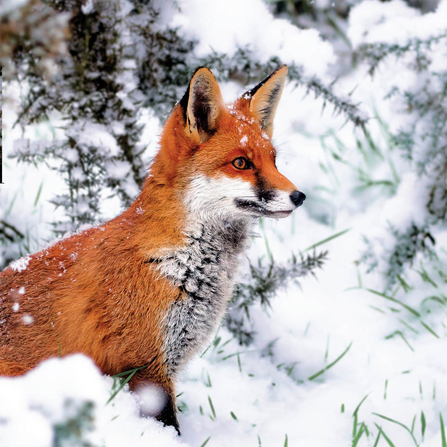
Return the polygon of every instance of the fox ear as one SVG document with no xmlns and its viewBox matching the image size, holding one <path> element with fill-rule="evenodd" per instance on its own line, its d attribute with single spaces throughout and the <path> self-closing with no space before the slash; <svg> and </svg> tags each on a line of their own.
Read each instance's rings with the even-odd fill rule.
<svg viewBox="0 0 447 447">
<path fill-rule="evenodd" d="M 284 87 L 286 76 L 288 71 L 287 66 L 283 65 L 252 89 L 243 95 L 243 97 L 249 100 L 249 107 L 251 112 L 254 116 L 259 121 L 261 128 L 265 130 L 269 137 L 271 138 L 273 133 L 273 122 L 277 107 Z"/>
<path fill-rule="evenodd" d="M 192 138 L 198 144 L 207 141 L 217 129 L 218 120 L 225 107 L 218 83 L 210 70 L 205 67 L 200 67 L 195 72 L 192 77 L 188 88 L 180 103 L 184 113 L 185 129 L 186 134 Z"/>
</svg>

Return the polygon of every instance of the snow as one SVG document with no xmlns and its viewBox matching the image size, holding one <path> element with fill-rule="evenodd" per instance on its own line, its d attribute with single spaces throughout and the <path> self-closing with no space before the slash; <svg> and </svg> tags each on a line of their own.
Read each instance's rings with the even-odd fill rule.
<svg viewBox="0 0 447 447">
<path fill-rule="evenodd" d="M 81 121 L 71 128 L 66 134 L 75 138 L 77 145 L 85 151 L 90 150 L 91 147 L 96 147 L 103 150 L 109 151 L 110 155 L 118 155 L 119 151 L 118 145 L 115 138 L 110 133 L 106 126 L 100 124 Z"/>
<path fill-rule="evenodd" d="M 447 18 L 447 5 L 445 1 L 440 2 L 439 6 L 435 12 L 426 14 L 421 17 L 419 11 L 410 7 L 402 0 L 393 0 L 392 2 L 384 3 L 377 0 L 366 0 L 354 7 L 350 14 L 349 20 L 350 24 L 348 36 L 355 47 L 363 43 L 368 43 L 385 42 L 389 44 L 398 44 L 403 45 L 407 44 L 410 39 L 418 37 L 422 39 L 426 39 L 430 37 L 445 34 L 445 25 Z"/>
<path fill-rule="evenodd" d="M 29 262 L 31 259 L 32 258 L 28 255 L 12 262 L 10 265 L 11 268 L 15 271 L 21 272 L 27 269 Z"/>
<path fill-rule="evenodd" d="M 22 7 L 26 5 L 29 1 L 30 0 L 4 0 L 0 6 L 0 16 L 5 15 L 13 11 L 18 7 Z"/>
<path fill-rule="evenodd" d="M 179 27 L 185 38 L 198 39 L 198 46 L 195 51 L 198 57 L 202 57 L 215 51 L 230 56 L 234 55 L 238 47 L 251 49 L 261 64 L 267 62 L 271 57 L 278 56 L 283 63 L 303 66 L 307 74 L 312 75 L 324 76 L 329 63 L 334 62 L 334 55 L 331 45 L 323 41 L 315 29 L 301 30 L 286 20 L 274 18 L 262 0 L 215 0 L 211 2 L 204 0 L 182 0 L 178 2 L 179 10 L 173 17 L 170 26 L 174 28 Z"/>
<path fill-rule="evenodd" d="M 440 413 L 447 422 L 447 372 L 445 310 L 433 297 L 445 297 L 447 289 L 440 272 L 446 272 L 447 256 L 443 249 L 430 264 L 418 254 L 404 276 L 411 288 L 406 294 L 400 287 L 392 296 L 422 313 L 422 320 L 380 294 L 385 286 L 381 273 L 386 268 L 385 259 L 396 242 L 389 226 L 403 232 L 413 223 L 422 226 L 428 217 L 425 206 L 430 177 L 420 177 L 396 149 L 388 149 L 387 135 L 375 114 L 393 131 L 413 124 L 398 99 L 384 99 L 394 84 L 403 89 L 418 89 L 425 76 L 408 69 L 406 56 L 397 61 L 392 57 L 382 62 L 373 78 L 367 77 L 364 63 L 339 79 L 335 92 L 362 103 L 368 117 L 372 136 L 384 157 L 373 155 L 360 131 L 345 123 L 345 117 L 321 113 L 321 100 L 288 82 L 278 108 L 273 140 L 278 149 L 278 169 L 309 196 L 304 205 L 286 220 L 265 222 L 262 238 L 254 239 L 246 257 L 242 258 L 241 278 L 248 268 L 248 262 L 267 257 L 266 240 L 277 263 L 345 229 L 351 230 L 318 248 L 329 250 L 329 259 L 321 271 L 276 295 L 267 314 L 258 304 L 250 310 L 256 337 L 250 348 L 240 347 L 225 328 L 219 328 L 220 344 L 193 359 L 176 383 L 182 438 L 154 420 L 139 418 L 139 405 L 155 413 L 161 399 L 156 387 L 140 391 L 139 397 L 123 389 L 108 406 L 113 380 L 102 375 L 89 359 L 81 355 L 49 359 L 21 378 L 0 378 L 0 446 L 13 447 L 52 446 L 57 425 L 63 423 L 87 403 L 92 402 L 93 424 L 84 434 L 94 445 L 117 446 L 137 445 L 173 446 L 200 446 L 210 437 L 207 446 L 284 445 L 287 434 L 288 446 L 325 447 L 352 445 L 353 413 L 364 398 L 357 415 L 357 424 L 365 423 L 376 436 L 378 423 L 397 447 L 415 445 L 407 430 L 377 415 L 393 418 L 409 427 L 416 416 L 414 435 L 422 447 L 441 446 Z M 299 29 L 286 20 L 275 19 L 261 0 L 215 2 L 180 0 L 178 9 L 168 6 L 161 12 L 168 24 L 179 26 L 182 34 L 199 40 L 196 56 L 207 55 L 213 50 L 233 55 L 238 45 L 250 46 L 261 63 L 276 54 L 285 62 L 303 65 L 307 74 L 331 78 L 338 60 L 329 42 L 323 41 L 317 31 Z M 442 1 L 435 12 L 422 15 L 401 0 L 386 1 L 362 0 L 351 11 L 347 33 L 354 47 L 373 42 L 404 45 L 411 39 L 445 33 L 447 1 Z M 16 194 L 11 217 L 21 231 L 32 230 L 40 248 L 51 235 L 48 223 L 55 210 L 47 201 L 62 188 L 49 170 L 24 169 L 9 159 L 4 179 L 7 186 L 0 196 L 0 219 L 6 213 Z M 116 137 L 126 131 L 122 123 L 115 123 L 110 127 L 81 123 L 76 132 L 77 144 L 86 149 L 91 146 L 117 154 Z M 45 133 L 42 126 L 27 130 L 23 141 L 21 130 L 11 128 L 16 116 L 10 102 L 4 116 L 6 154 L 12 152 L 12 141 L 17 139 L 16 150 Z M 141 142 L 149 157 L 156 152 L 161 124 L 150 109 L 144 109 L 139 123 L 145 126 Z M 365 249 L 364 237 L 369 238 L 380 263 L 371 273 L 359 260 Z M 123 161 L 105 166 L 110 179 L 128 176 L 130 167 Z M 234 99 L 244 91 L 235 81 L 221 84 L 225 99 Z M 441 224 L 433 230 L 438 247 L 447 247 L 447 232 Z M 440 48 L 431 62 L 432 69 L 445 69 L 445 50 Z M 394 185 L 365 188 L 359 170 L 372 181 L 387 180 Z M 36 186 L 47 177 L 40 205 L 35 208 Z M 12 262 L 11 267 L 18 271 L 26 270 L 30 256 Z M 425 157 L 428 144 L 421 141 L 415 153 L 416 162 Z M 376 438 L 361 437 L 357 447 L 372 447 Z M 74 164 L 78 162 L 77 150 L 67 150 L 64 156 Z M 317 378 L 312 378 L 346 351 L 341 360 Z M 428 421 L 424 441 L 421 435 L 421 412 Z M 436 288 L 424 278 L 423 269 L 436 281 Z M 23 324 L 33 324 L 33 315 L 24 315 Z M 266 346 L 274 341 L 273 355 L 266 355 Z M 82 170 L 75 168 L 71 175 L 82 180 Z M 241 147 L 249 143 L 247 136 L 241 136 Z M 108 204 L 110 216 L 117 210 Z M 357 140 L 367 155 L 358 151 Z M 13 304 L 13 311 L 19 310 L 19 302 Z M 386 446 L 383 438 L 377 446 Z"/>
<path fill-rule="evenodd" d="M 392 222 L 396 229 L 403 230 L 409 226 L 412 222 L 421 227 L 425 221 L 425 214 L 420 211 L 425 208 L 428 191 L 428 185 L 423 181 L 413 172 L 406 172 L 402 178 L 396 195 L 387 201 L 380 214 L 379 220 L 383 222 Z"/>
<path fill-rule="evenodd" d="M 142 410 L 145 414 L 150 415 L 157 415 L 162 411 L 164 406 L 166 402 L 166 395 L 162 389 L 162 388 L 154 384 L 149 384 L 138 391 L 138 402 Z"/>
<path fill-rule="evenodd" d="M 34 322 L 34 318 L 30 315 L 23 315 L 22 318 L 22 322 L 27 325 L 30 325 Z"/>
<path fill-rule="evenodd" d="M 131 173 L 131 168 L 130 164 L 126 161 L 121 161 L 117 160 L 115 161 L 106 163 L 105 167 L 109 177 L 115 179 L 119 179 L 127 177 Z M 137 188 L 132 195 L 138 192 Z"/>
<path fill-rule="evenodd" d="M 119 393 L 110 405 L 106 405 L 112 384 L 112 378 L 103 377 L 91 360 L 85 356 L 78 354 L 60 359 L 54 358 L 44 362 L 23 377 L 0 379 L 0 417 L 2 421 L 0 425 L 0 445 L 19 447 L 48 447 L 54 444 L 55 427 L 65 423 L 77 415 L 84 408 L 91 408 L 93 430 L 88 429 L 89 424 L 85 423 L 85 440 L 95 445 L 105 445 L 112 447 L 128 445 L 142 446 L 150 444 L 162 447 L 175 447 L 186 445 L 177 439 L 173 429 L 163 429 L 161 424 L 152 419 L 139 418 L 137 402 L 129 393 Z M 59 440 L 60 445 L 72 445 L 69 440 Z"/>
<path fill-rule="evenodd" d="M 94 10 L 93 0 L 87 0 L 81 7 L 82 12 L 86 15 L 91 14 Z"/>
</svg>

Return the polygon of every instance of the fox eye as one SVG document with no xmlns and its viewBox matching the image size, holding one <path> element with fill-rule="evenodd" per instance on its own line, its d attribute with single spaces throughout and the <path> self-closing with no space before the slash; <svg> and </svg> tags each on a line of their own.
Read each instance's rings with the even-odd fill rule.
<svg viewBox="0 0 447 447">
<path fill-rule="evenodd" d="M 242 157 L 237 157 L 239 158 L 234 159 L 232 163 L 234 167 L 240 170 L 250 169 L 250 163 L 246 158 Z"/>
</svg>

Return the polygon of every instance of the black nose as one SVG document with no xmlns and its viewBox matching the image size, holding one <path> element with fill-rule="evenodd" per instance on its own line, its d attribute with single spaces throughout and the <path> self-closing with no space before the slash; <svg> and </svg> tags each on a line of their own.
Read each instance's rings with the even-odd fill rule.
<svg viewBox="0 0 447 447">
<path fill-rule="evenodd" d="M 299 191 L 295 190 L 290 194 L 290 198 L 294 205 L 298 207 L 301 206 L 306 198 L 306 195 L 303 193 Z"/>
</svg>

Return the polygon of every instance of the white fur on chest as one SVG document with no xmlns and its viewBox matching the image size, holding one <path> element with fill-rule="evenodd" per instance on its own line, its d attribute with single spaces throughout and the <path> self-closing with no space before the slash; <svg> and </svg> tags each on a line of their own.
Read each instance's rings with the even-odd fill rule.
<svg viewBox="0 0 447 447">
<path fill-rule="evenodd" d="M 169 375 L 175 375 L 179 369 L 208 339 L 217 328 L 226 309 L 227 303 L 231 298 L 238 261 L 238 256 L 245 246 L 249 228 L 246 222 L 236 224 L 227 224 L 217 229 L 201 224 L 197 225 L 194 231 L 187 238 L 187 245 L 160 259 L 159 269 L 162 274 L 173 282 L 175 286 L 179 288 L 180 296 L 178 300 L 174 302 L 164 320 L 164 345 L 165 361 Z"/>
</svg>

